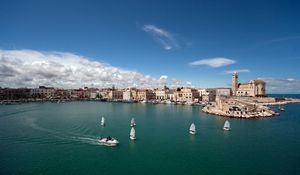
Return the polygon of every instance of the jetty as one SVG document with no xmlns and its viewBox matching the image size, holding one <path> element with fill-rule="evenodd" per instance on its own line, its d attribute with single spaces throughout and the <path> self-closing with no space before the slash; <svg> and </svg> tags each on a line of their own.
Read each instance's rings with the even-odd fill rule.
<svg viewBox="0 0 300 175">
<path fill-rule="evenodd" d="M 212 114 L 226 117 L 243 118 L 253 118 L 270 117 L 279 115 L 281 114 L 273 110 L 270 106 L 277 105 L 284 105 L 290 103 L 299 103 L 300 99 L 290 99 L 292 98 L 286 99 L 281 99 L 279 100 L 275 98 L 269 97 L 263 97 L 259 98 L 253 97 L 234 97 L 230 96 L 232 97 L 220 97 L 215 101 L 217 102 L 210 103 L 203 107 L 202 110 L 203 112 Z"/>
</svg>

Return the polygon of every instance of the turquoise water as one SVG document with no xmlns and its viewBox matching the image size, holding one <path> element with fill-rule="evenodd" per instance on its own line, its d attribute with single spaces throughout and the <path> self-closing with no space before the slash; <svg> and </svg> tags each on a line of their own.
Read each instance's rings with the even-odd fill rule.
<svg viewBox="0 0 300 175">
<path fill-rule="evenodd" d="M 0 174 L 133 174 L 260 174 L 300 174 L 300 104 L 290 104 L 285 107 L 286 111 L 281 116 L 265 119 L 244 120 L 238 119 L 230 119 L 232 130 L 228 132 L 221 130 L 226 119 L 199 112 L 200 108 L 196 106 L 187 106 L 113 103 L 97 102 L 71 102 L 62 104 L 50 103 L 30 103 L 18 105 L 0 105 Z M 116 137 L 120 140 L 120 145 L 116 147 L 106 147 L 98 144 L 97 137 L 109 135 Z M 136 130 L 137 140 L 133 142 L 129 140 L 130 124 L 131 117 L 135 117 L 137 125 Z M 196 125 L 198 134 L 194 136 L 189 135 L 188 128 L 193 121 Z M 106 127 L 100 127 L 100 115 L 106 116 Z"/>
</svg>

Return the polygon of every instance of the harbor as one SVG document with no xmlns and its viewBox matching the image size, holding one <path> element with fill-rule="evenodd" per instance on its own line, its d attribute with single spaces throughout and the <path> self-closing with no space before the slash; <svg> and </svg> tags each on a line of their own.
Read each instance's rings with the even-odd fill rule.
<svg viewBox="0 0 300 175">
<path fill-rule="evenodd" d="M 74 101 L 63 103 L 25 103 L 21 105 L 0 105 L 0 120 L 1 174 L 90 174 L 130 174 L 134 175 L 143 173 L 147 168 L 147 174 L 186 174 L 199 174 L 199 172 L 208 172 L 206 174 L 219 174 L 228 170 L 233 174 L 241 174 L 245 171 L 254 174 L 259 171 L 265 174 L 290 174 L 300 171 L 296 166 L 299 154 L 299 130 L 297 129 L 299 121 L 299 103 L 284 105 L 286 111 L 279 116 L 271 119 L 249 120 L 241 120 L 233 118 L 225 118 L 219 117 L 199 111 L 199 106 L 131 103 L 100 102 L 92 101 Z M 110 136 L 119 140 L 119 145 L 115 147 L 107 147 L 100 144 L 98 138 Z M 135 141 L 130 139 L 132 117 L 135 119 Z M 196 135 L 189 134 L 191 123 L 195 123 Z M 230 131 L 225 131 L 223 127 L 226 120 L 230 122 Z M 101 126 L 101 116 L 105 117 L 105 127 Z M 291 162 L 283 165 L 282 162 Z"/>
</svg>

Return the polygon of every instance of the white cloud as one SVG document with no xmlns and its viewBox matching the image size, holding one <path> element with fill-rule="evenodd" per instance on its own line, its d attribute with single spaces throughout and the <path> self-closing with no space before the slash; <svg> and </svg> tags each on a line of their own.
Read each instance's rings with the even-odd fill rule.
<svg viewBox="0 0 300 175">
<path fill-rule="evenodd" d="M 68 88 L 76 88 L 84 86 L 103 87 L 110 87 L 114 85 L 118 87 L 128 87 L 132 86 L 145 87 L 157 87 L 162 86 L 167 83 L 171 85 L 174 81 L 168 79 L 168 76 L 164 75 L 158 79 L 148 75 L 144 75 L 138 72 L 123 69 L 98 61 L 93 61 L 92 59 L 71 53 L 61 52 L 43 52 L 31 50 L 0 50 L 0 83 L 2 87 L 36 87 L 40 85 Z"/>
<path fill-rule="evenodd" d="M 264 80 L 266 83 L 267 89 L 267 93 L 300 93 L 300 80 L 295 79 L 291 78 L 284 79 L 274 78 L 270 77 L 272 78 L 257 78 Z"/>
<path fill-rule="evenodd" d="M 225 74 L 233 74 L 234 72 L 243 73 L 247 73 L 251 71 L 248 69 L 239 69 L 237 70 L 229 70 L 225 71 Z"/>
<path fill-rule="evenodd" d="M 164 80 L 168 79 L 168 76 L 164 75 L 161 75 L 159 79 L 160 80 Z"/>
<path fill-rule="evenodd" d="M 141 28 L 146 32 L 149 33 L 153 36 L 154 40 L 161 44 L 165 50 L 171 50 L 175 48 L 179 48 L 180 47 L 178 43 L 174 37 L 171 33 L 165 30 L 154 25 L 148 24 L 150 25 L 145 25 Z"/>
<path fill-rule="evenodd" d="M 235 63 L 236 61 L 231 59 L 219 57 L 215 58 L 211 58 L 198 60 L 190 63 L 190 65 L 207 65 L 214 68 L 230 65 Z"/>
</svg>

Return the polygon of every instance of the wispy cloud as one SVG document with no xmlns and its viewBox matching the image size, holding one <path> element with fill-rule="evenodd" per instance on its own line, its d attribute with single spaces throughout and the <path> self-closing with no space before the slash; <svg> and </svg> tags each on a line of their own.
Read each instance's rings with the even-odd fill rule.
<svg viewBox="0 0 300 175">
<path fill-rule="evenodd" d="M 298 43 L 300 40 L 300 36 L 298 35 L 293 35 L 295 36 L 290 36 L 275 38 L 267 40 L 261 41 L 258 43 L 254 45 L 249 47 L 250 48 L 247 48 L 243 49 L 247 51 L 251 50 L 258 49 L 270 46 L 271 45 L 276 45 L 280 44 L 289 43 L 289 46 L 295 46 L 293 45 L 297 46 L 299 45 Z"/>
<path fill-rule="evenodd" d="M 71 53 L 63 52 L 43 52 L 31 50 L 0 50 L 0 81 L 2 87 L 36 87 L 40 85 L 68 88 L 76 88 L 84 86 L 95 87 L 110 87 L 115 84 L 118 87 L 129 87 L 133 86 L 144 87 L 159 87 L 167 84 L 171 86 L 176 84 L 177 80 L 175 79 L 169 79 L 167 75 L 163 75 L 159 78 L 155 78 L 151 76 L 140 73 L 136 71 L 127 70 L 112 66 L 109 64 L 98 61 L 93 61 L 93 59 Z"/>
<path fill-rule="evenodd" d="M 150 34 L 151 34 L 155 41 L 156 41 L 162 45 L 165 50 L 170 50 L 178 48 L 180 48 L 180 46 L 173 35 L 174 34 L 172 34 L 164 29 L 158 27 L 154 25 L 148 24 L 149 25 L 144 25 L 142 28 L 142 30 Z"/>
<path fill-rule="evenodd" d="M 229 65 L 233 64 L 237 61 L 231 59 L 220 57 L 216 57 L 218 58 L 211 58 L 198 60 L 190 63 L 190 65 L 206 65 L 211 67 L 216 68 Z"/>
<path fill-rule="evenodd" d="M 238 69 L 236 70 L 228 70 L 223 73 L 228 74 L 233 74 L 234 72 L 243 73 L 247 73 L 251 71 L 248 69 Z"/>
<path fill-rule="evenodd" d="M 265 81 L 267 86 L 267 92 L 270 93 L 300 93 L 300 80 L 295 79 L 293 78 L 289 78 L 285 79 L 275 78 L 270 77 L 268 78 L 259 78 L 257 79 L 261 79 Z"/>
<path fill-rule="evenodd" d="M 272 39 L 265 42 L 262 44 L 270 44 L 274 43 L 287 41 L 294 40 L 299 40 L 300 38 L 300 36 L 286 36 L 288 37 L 284 37 Z"/>
</svg>

